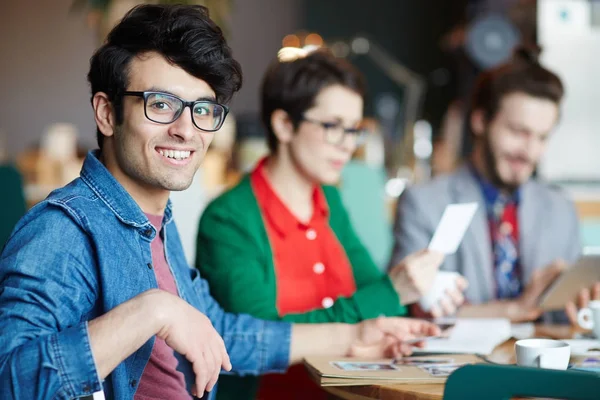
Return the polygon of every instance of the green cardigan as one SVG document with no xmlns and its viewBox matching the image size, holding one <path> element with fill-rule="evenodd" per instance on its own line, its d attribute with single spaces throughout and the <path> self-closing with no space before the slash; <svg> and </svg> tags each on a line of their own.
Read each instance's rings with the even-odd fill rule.
<svg viewBox="0 0 600 400">
<path fill-rule="evenodd" d="M 202 277 L 208 281 L 211 293 L 225 311 L 236 313 L 247 313 L 259 318 L 269 320 L 280 320 L 297 323 L 321 323 L 332 322 L 355 323 L 382 315 L 391 316 L 406 315 L 406 309 L 402 306 L 389 278 L 378 269 L 365 247 L 361 243 L 352 226 L 337 189 L 331 186 L 322 186 L 329 208 L 330 226 L 345 250 L 352 267 L 357 290 L 352 297 L 337 299 L 332 307 L 296 314 L 290 314 L 280 317 L 276 308 L 276 281 L 271 247 L 259 207 L 251 186 L 250 176 L 246 175 L 239 184 L 216 199 L 206 208 L 200 221 L 197 243 L 196 267 L 200 270 Z M 218 399 L 252 398 L 256 388 L 256 377 L 242 377 L 222 376 L 219 381 Z"/>
</svg>

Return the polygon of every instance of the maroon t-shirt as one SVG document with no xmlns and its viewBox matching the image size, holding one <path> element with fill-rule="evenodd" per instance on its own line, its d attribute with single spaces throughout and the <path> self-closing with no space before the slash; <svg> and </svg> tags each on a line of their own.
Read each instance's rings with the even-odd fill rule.
<svg viewBox="0 0 600 400">
<path fill-rule="evenodd" d="M 149 361 L 145 368 L 134 396 L 134 400 L 146 400 L 163 399 L 178 400 L 182 399 L 189 400 L 193 397 L 186 390 L 184 374 L 176 370 L 178 363 L 173 350 L 161 339 L 156 338 Z M 177 288 L 165 256 L 162 237 L 158 233 L 151 243 L 152 261 L 154 272 L 160 289 L 178 296 Z M 146 215 L 158 232 L 160 233 L 163 217 L 147 214 Z"/>
</svg>

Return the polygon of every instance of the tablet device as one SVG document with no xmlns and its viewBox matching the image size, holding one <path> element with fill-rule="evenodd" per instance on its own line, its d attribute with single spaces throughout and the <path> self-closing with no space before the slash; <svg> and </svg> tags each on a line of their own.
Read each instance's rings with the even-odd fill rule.
<svg viewBox="0 0 600 400">
<path fill-rule="evenodd" d="M 600 281 L 600 255 L 587 255 L 580 258 L 578 262 L 570 267 L 557 278 L 546 290 L 539 299 L 538 304 L 541 309 L 545 311 L 551 311 L 562 310 L 568 302 L 576 299 L 579 292 L 582 289 L 591 287 L 594 283 Z"/>
</svg>

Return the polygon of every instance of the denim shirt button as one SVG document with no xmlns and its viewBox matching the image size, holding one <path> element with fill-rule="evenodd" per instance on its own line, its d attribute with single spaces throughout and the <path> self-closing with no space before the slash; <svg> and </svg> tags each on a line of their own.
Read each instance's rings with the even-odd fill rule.
<svg viewBox="0 0 600 400">
<path fill-rule="evenodd" d="M 131 380 L 130 381 L 130 386 L 133 388 L 135 388 L 137 384 L 137 380 L 133 379 Z"/>
<path fill-rule="evenodd" d="M 89 393 L 91 390 L 90 386 L 86 384 L 83 387 L 84 394 L 85 393 Z"/>
<path fill-rule="evenodd" d="M 147 263 L 147 265 L 148 269 L 152 270 L 153 268 L 153 267 L 152 263 Z"/>
<path fill-rule="evenodd" d="M 151 238 L 152 233 L 152 229 L 148 229 L 144 231 L 144 235 L 149 238 L 150 236 Z"/>
</svg>

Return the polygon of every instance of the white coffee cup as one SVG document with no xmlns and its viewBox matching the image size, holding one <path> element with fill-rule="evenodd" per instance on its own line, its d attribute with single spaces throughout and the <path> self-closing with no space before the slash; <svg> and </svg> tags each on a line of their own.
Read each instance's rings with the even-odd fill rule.
<svg viewBox="0 0 600 400">
<path fill-rule="evenodd" d="M 568 366 L 570 358 L 570 345 L 562 341 L 547 339 L 524 339 L 516 342 L 515 347 L 517 363 L 519 366 L 543 368 L 548 369 L 566 370 Z"/>
<path fill-rule="evenodd" d="M 456 281 L 460 276 L 457 272 L 449 271 L 437 271 L 433 284 L 427 294 L 420 299 L 419 303 L 423 311 L 430 311 L 433 306 L 439 303 L 446 295 L 446 291 L 449 290 L 456 289 Z"/>
<path fill-rule="evenodd" d="M 600 301 L 596 300 L 589 302 L 588 307 L 579 310 L 577 318 L 578 320 L 578 324 L 584 329 L 592 330 L 594 335 L 598 338 L 600 338 Z"/>
</svg>

